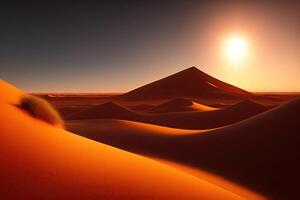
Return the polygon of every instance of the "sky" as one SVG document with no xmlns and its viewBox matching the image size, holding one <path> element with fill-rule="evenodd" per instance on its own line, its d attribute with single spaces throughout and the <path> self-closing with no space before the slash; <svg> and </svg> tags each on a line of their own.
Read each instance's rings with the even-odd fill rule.
<svg viewBox="0 0 300 200">
<path fill-rule="evenodd" d="M 175 1 L 127 1 L 81 1 L 81 3 L 63 1 L 35 2 L 26 1 L 2 3 L 0 9 L 0 78 L 28 92 L 125 92 L 192 66 L 196 66 L 201 70 L 217 78 L 247 90 L 257 92 L 300 92 L 300 4 L 296 1 L 193 1 L 189 0 Z M 226 55 L 225 43 L 229 39 L 237 36 L 244 39 L 247 49 L 245 57 L 237 66 L 230 61 Z"/>
</svg>

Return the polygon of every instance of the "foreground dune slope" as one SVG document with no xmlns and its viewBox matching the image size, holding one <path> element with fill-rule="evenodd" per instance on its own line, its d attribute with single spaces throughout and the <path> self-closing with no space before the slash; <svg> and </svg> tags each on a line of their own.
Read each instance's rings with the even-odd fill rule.
<svg viewBox="0 0 300 200">
<path fill-rule="evenodd" d="M 9 200 L 20 199 L 62 199 L 144 199 L 243 199 L 237 195 L 176 169 L 152 160 L 96 142 L 54 127 L 30 116 L 14 105 L 1 98 L 0 105 L 0 173 L 0 189 L 1 199 Z M 19 99 L 19 94 L 10 91 L 14 99 Z M 6 96 L 0 84 L 0 96 Z"/>
<path fill-rule="evenodd" d="M 268 196 L 275 199 L 295 199 L 298 195 L 298 183 L 300 176 L 299 170 L 300 166 L 298 159 L 300 155 L 299 147 L 300 145 L 300 99 L 296 99 L 292 101 L 244 121 L 226 127 L 204 132 L 196 133 L 167 134 L 163 129 L 153 129 L 152 134 L 146 129 L 143 131 L 142 125 L 135 124 L 135 128 L 131 125 L 123 121 L 123 126 L 119 122 L 116 126 L 111 123 L 96 121 L 80 121 L 69 123 L 69 129 L 93 139 L 131 151 L 177 162 L 193 167 L 206 170 L 249 188 L 257 192 Z M 105 134 L 102 128 L 106 127 Z"/>
<path fill-rule="evenodd" d="M 15 87 L 11 85 L 4 81 L 5 80 L 0 79 L 0 103 L 5 103 L 18 104 L 20 101 L 20 96 L 24 94 L 22 91 Z"/>
<path fill-rule="evenodd" d="M 68 120 L 89 119 L 119 119 L 142 122 L 152 124 L 176 128 L 187 129 L 209 129 L 227 125 L 237 122 L 258 114 L 267 110 L 267 108 L 254 102 L 246 100 L 236 104 L 223 109 L 207 111 L 207 112 L 198 111 L 192 112 L 161 113 L 153 114 L 143 114 L 134 112 L 114 103 L 108 103 L 91 107 L 74 113 L 64 117 Z"/>
</svg>

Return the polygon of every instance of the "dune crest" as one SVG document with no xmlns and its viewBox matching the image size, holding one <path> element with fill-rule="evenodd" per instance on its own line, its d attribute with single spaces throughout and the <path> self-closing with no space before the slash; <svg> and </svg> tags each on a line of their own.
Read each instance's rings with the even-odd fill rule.
<svg viewBox="0 0 300 200">
<path fill-rule="evenodd" d="M 0 101 L 13 104 L 19 104 L 20 102 L 20 96 L 24 95 L 24 93 L 22 91 L 8 83 L 3 80 L 0 80 Z"/>
<path fill-rule="evenodd" d="M 169 101 L 165 102 L 150 109 L 149 112 L 154 113 L 158 113 L 177 112 L 196 111 L 204 112 L 207 111 L 216 110 L 216 108 L 211 107 L 201 104 L 200 104 L 189 99 L 183 98 L 176 98 Z"/>
<path fill-rule="evenodd" d="M 268 108 L 251 100 L 244 100 L 240 102 L 228 107 L 227 109 L 232 109 L 233 111 L 233 109 L 237 111 L 238 110 L 242 111 L 240 112 L 245 112 L 249 111 L 254 112 L 263 112 L 267 110 L 268 110 Z"/>
</svg>

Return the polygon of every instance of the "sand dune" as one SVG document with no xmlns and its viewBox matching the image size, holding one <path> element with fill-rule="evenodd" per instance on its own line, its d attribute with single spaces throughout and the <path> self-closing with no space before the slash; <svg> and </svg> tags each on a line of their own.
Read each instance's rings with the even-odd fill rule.
<svg viewBox="0 0 300 200">
<path fill-rule="evenodd" d="M 219 98 L 217 97 L 228 98 L 246 96 L 250 95 L 250 93 L 237 87 L 231 85 L 217 79 L 216 79 L 201 71 L 195 67 L 192 67 L 167 77 L 138 88 L 122 95 L 117 99 L 129 100 L 133 100 L 160 99 L 169 99 L 181 97 L 190 98 L 199 98 L 208 97 Z"/>
<path fill-rule="evenodd" d="M 231 110 L 243 112 L 253 112 L 260 113 L 268 110 L 268 108 L 267 107 L 250 100 L 245 100 L 233 105 L 226 108 L 227 110 Z"/>
<path fill-rule="evenodd" d="M 18 104 L 20 101 L 20 95 L 25 94 L 22 91 L 15 87 L 2 80 L 0 80 L 0 91 L 2 95 L 0 95 L 0 103 L 3 102 L 13 104 Z"/>
<path fill-rule="evenodd" d="M 80 134 L 127 150 L 176 162 L 200 169 L 204 169 L 212 173 L 217 174 L 228 179 L 274 199 L 296 199 L 298 196 L 298 182 L 300 177 L 298 160 L 300 152 L 299 153 L 300 138 L 299 134 L 300 130 L 300 98 L 292 101 L 244 121 L 222 128 L 205 132 L 186 134 L 161 134 L 165 131 L 155 130 L 151 130 L 152 134 L 147 131 L 143 132 L 141 126 L 132 127 L 127 130 L 125 124 L 116 126 L 111 125 L 106 127 L 105 132 L 101 127 L 99 121 L 95 122 L 81 122 L 81 128 L 78 120 L 76 126 L 69 126 L 70 129 Z M 242 102 L 234 107 L 239 107 L 244 104 L 254 104 L 250 102 Z M 85 132 L 80 131 L 84 128 Z"/>
<path fill-rule="evenodd" d="M 9 200 L 22 199 L 85 199 L 208 199 L 244 199 L 233 193 L 176 169 L 161 163 L 93 141 L 52 126 L 34 118 L 10 103 L 21 97 L 19 93 L 1 83 L 0 88 L 1 101 L 0 106 L 0 117 L 1 121 L 0 128 L 1 137 L 0 154 L 0 189 L 1 199 Z"/>
<path fill-rule="evenodd" d="M 77 112 L 82 111 L 90 107 L 91 106 L 64 106 L 66 107 L 59 108 L 57 109 L 59 113 L 63 116 L 67 116 L 69 115 Z"/>
<path fill-rule="evenodd" d="M 144 154 L 146 152 L 139 149 L 160 147 L 162 140 L 168 140 L 169 136 L 184 135 L 204 133 L 207 131 L 175 129 L 173 128 L 168 128 L 161 126 L 151 125 L 143 123 L 124 120 L 105 120 L 79 120 L 71 121 L 67 124 L 69 128 L 80 135 L 118 147 L 131 151 Z M 195 176 L 208 181 L 216 185 L 221 185 L 224 189 L 235 192 L 235 193 L 248 199 L 263 199 L 263 197 L 249 190 L 222 178 L 198 169 L 193 169 L 185 165 L 180 165 L 177 163 L 171 162 L 157 157 L 153 157 L 158 156 L 148 152 L 146 154 L 157 160 L 185 171 Z"/>
<path fill-rule="evenodd" d="M 263 106 L 247 100 L 239 103 L 235 105 L 222 109 L 205 112 L 200 111 L 192 112 L 161 113 L 149 115 L 134 112 L 127 109 L 117 104 L 109 103 L 91 107 L 82 111 L 77 112 L 67 116 L 65 118 L 69 120 L 84 119 L 120 119 L 143 122 L 153 124 L 170 127 L 186 129 L 208 129 L 228 125 L 258 114 L 268 109 Z"/>
<path fill-rule="evenodd" d="M 135 111 L 147 111 L 153 108 L 154 106 L 155 105 L 143 104 L 137 104 L 139 105 L 135 105 L 128 107 L 131 109 Z"/>
<path fill-rule="evenodd" d="M 74 112 L 66 116 L 66 119 L 87 119 L 104 118 L 111 119 L 109 118 L 116 119 L 123 119 L 138 120 L 143 117 L 132 111 L 131 111 L 124 107 L 118 104 L 112 102 L 108 102 L 100 105 L 92 106 L 88 108 Z"/>
<path fill-rule="evenodd" d="M 125 138 L 129 137 L 133 134 L 141 138 L 155 136 L 182 135 L 192 134 L 201 132 L 205 132 L 207 131 L 183 129 L 171 128 L 157 125 L 153 125 L 145 123 L 133 121 L 113 119 L 95 119 L 93 120 L 71 120 L 67 122 L 68 126 L 72 128 L 78 132 L 79 128 L 84 128 L 80 132 L 84 132 L 85 127 L 87 131 L 83 134 L 86 136 L 90 133 L 90 130 L 96 130 L 96 133 L 98 133 L 100 129 L 101 135 L 95 134 L 93 133 L 89 135 L 89 138 L 96 139 L 98 140 L 98 137 L 106 137 L 110 138 L 112 133 L 116 133 L 116 137 L 120 137 L 119 133 L 123 135 L 120 136 Z M 100 128 L 94 128 L 98 126 Z"/>
<path fill-rule="evenodd" d="M 150 109 L 149 112 L 154 113 L 159 113 L 176 112 L 195 111 L 200 111 L 204 112 L 207 111 L 216 110 L 216 108 L 210 107 L 203 104 L 200 104 L 189 99 L 183 98 L 176 98 L 169 101 L 165 102 Z"/>
<path fill-rule="evenodd" d="M 206 112 L 198 112 L 200 111 L 192 112 L 165 113 L 162 113 L 148 116 L 144 122 L 158 125 L 172 127 L 176 128 L 191 129 L 209 129 L 229 125 L 256 115 L 263 112 L 268 109 L 263 106 L 250 101 L 246 100 L 231 106 L 221 109 L 217 110 L 213 110 Z"/>
</svg>

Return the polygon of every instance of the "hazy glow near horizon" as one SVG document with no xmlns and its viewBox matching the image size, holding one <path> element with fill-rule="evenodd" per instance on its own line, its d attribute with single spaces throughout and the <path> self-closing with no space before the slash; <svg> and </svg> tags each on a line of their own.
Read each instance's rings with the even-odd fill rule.
<svg viewBox="0 0 300 200">
<path fill-rule="evenodd" d="M 234 65 L 236 67 L 240 64 L 246 55 L 247 51 L 247 47 L 245 39 L 242 38 L 238 36 L 237 36 L 230 38 L 226 43 L 226 48 L 225 50 L 227 55 L 230 60 Z"/>
<path fill-rule="evenodd" d="M 4 3 L 0 8 L 3 18 L 0 23 L 3 28 L 0 32 L 0 78 L 28 92 L 125 92 L 193 66 L 218 79 L 246 90 L 254 92 L 300 92 L 300 22 L 300 2 L 282 1 L 273 1 L 174 1 L 170 2 L 124 1 L 81 3 L 50 3 L 46 7 L 44 2 L 31 4 L 16 4 Z"/>
</svg>

